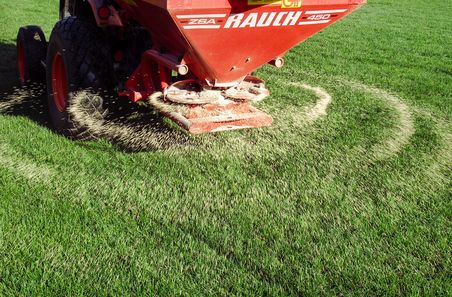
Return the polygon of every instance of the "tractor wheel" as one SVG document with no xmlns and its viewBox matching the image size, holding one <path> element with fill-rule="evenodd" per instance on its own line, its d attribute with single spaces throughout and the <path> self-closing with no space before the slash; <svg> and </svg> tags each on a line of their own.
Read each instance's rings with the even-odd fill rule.
<svg viewBox="0 0 452 297">
<path fill-rule="evenodd" d="M 66 136 L 76 138 L 83 131 L 83 127 L 73 121 L 70 113 L 68 112 L 77 92 L 88 89 L 94 92 L 112 89 L 112 83 L 111 74 L 113 71 L 112 66 L 110 49 L 102 30 L 91 20 L 77 17 L 67 17 L 56 24 L 52 32 L 47 53 L 47 83 L 48 103 L 51 119 L 54 127 L 56 131 Z"/>
<path fill-rule="evenodd" d="M 45 82 L 45 71 L 42 62 L 46 60 L 47 43 L 43 32 L 39 26 L 26 26 L 20 28 L 18 33 L 16 42 L 17 50 L 17 64 L 19 80 L 22 86 L 30 82 Z"/>
</svg>

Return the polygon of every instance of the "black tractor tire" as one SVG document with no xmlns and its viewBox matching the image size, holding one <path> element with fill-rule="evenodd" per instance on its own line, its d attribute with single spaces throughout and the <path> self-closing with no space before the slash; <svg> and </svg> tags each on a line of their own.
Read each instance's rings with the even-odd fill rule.
<svg viewBox="0 0 452 297">
<path fill-rule="evenodd" d="M 104 33 L 92 20 L 80 17 L 71 17 L 60 20 L 55 26 L 52 32 L 47 53 L 47 87 L 49 112 L 54 129 L 59 133 L 72 138 L 83 138 L 82 133 L 86 128 L 82 124 L 75 121 L 73 115 L 69 111 L 78 93 L 85 90 L 96 93 L 112 90 L 114 85 L 112 81 L 113 64 L 111 51 Z M 96 106 L 97 110 L 102 109 L 102 106 Z M 103 101 L 95 103 L 103 105 Z"/>
<path fill-rule="evenodd" d="M 33 82 L 45 82 L 45 69 L 43 63 L 46 60 L 47 44 L 44 34 L 40 27 L 31 25 L 29 26 L 21 27 L 18 32 L 16 41 L 17 55 L 17 63 L 19 82 L 23 86 Z"/>
</svg>

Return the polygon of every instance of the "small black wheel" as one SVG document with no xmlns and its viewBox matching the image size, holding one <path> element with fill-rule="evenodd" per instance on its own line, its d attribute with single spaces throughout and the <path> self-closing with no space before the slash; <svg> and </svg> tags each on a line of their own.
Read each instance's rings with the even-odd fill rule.
<svg viewBox="0 0 452 297">
<path fill-rule="evenodd" d="M 16 42 L 17 50 L 17 64 L 19 80 L 22 86 L 32 82 L 45 82 L 45 70 L 42 64 L 46 59 L 47 43 L 43 32 L 39 26 L 26 26 L 20 28 L 18 33 Z"/>
<path fill-rule="evenodd" d="M 56 131 L 68 137 L 77 138 L 84 129 L 80 123 L 76 123 L 73 116 L 69 111 L 78 92 L 89 89 L 94 92 L 112 89 L 114 84 L 111 78 L 113 73 L 111 51 L 104 33 L 92 20 L 72 16 L 60 20 L 55 26 L 52 32 L 47 53 L 47 80 L 48 104 L 52 122 Z"/>
</svg>

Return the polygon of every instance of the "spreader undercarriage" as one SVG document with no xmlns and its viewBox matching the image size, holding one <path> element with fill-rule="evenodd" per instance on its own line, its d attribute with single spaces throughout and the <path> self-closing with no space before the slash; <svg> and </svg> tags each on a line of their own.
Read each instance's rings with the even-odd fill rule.
<svg viewBox="0 0 452 297">
<path fill-rule="evenodd" d="M 261 80 L 253 77 L 246 77 L 244 81 L 237 86 L 224 89 L 201 86 L 196 80 L 180 81 L 167 88 L 164 93 L 155 93 L 150 98 L 150 103 L 153 108 L 172 120 L 192 134 L 196 134 L 257 127 L 268 126 L 272 124 L 272 117 L 253 107 L 251 104 L 264 99 L 269 93 Z"/>
</svg>

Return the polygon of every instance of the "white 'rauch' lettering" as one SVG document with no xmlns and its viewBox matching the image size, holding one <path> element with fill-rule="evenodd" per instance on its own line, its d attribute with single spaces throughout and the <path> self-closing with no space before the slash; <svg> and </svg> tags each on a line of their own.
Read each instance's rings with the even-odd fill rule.
<svg viewBox="0 0 452 297">
<path fill-rule="evenodd" d="M 302 11 L 293 11 L 289 12 L 285 11 L 283 12 L 265 12 L 261 14 L 257 13 L 249 13 L 245 18 L 245 14 L 241 13 L 237 14 L 233 14 L 229 16 L 223 28 L 251 28 L 258 27 L 281 26 L 292 26 L 297 25 L 300 18 L 302 14 Z"/>
</svg>

